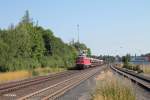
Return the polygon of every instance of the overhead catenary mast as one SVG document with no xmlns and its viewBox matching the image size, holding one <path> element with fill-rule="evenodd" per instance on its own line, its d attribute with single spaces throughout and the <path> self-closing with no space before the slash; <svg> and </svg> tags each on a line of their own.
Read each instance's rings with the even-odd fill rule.
<svg viewBox="0 0 150 100">
<path fill-rule="evenodd" d="M 79 55 L 81 52 L 80 46 L 79 35 L 79 24 L 77 24 L 77 44 Z"/>
<path fill-rule="evenodd" d="M 77 24 L 77 31 L 78 37 L 76 38 L 78 38 L 77 42 L 78 50 L 79 54 L 83 53 L 81 54 L 87 54 L 87 50 L 81 50 L 80 45 L 80 39 L 79 28 L 79 24 Z"/>
<path fill-rule="evenodd" d="M 78 44 L 79 42 L 79 24 L 77 24 L 77 28 L 78 38 Z"/>
</svg>

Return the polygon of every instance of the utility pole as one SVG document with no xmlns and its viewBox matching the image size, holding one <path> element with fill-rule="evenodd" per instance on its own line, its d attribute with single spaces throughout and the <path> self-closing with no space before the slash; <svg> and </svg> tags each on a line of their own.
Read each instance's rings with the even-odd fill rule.
<svg viewBox="0 0 150 100">
<path fill-rule="evenodd" d="M 79 41 L 80 43 L 79 38 L 79 24 L 77 24 L 77 33 L 78 37 L 76 38 L 78 38 L 77 43 L 79 55 L 81 53 L 80 46 Z"/>
<path fill-rule="evenodd" d="M 78 44 L 79 42 L 79 24 L 77 24 L 77 28 L 78 38 Z"/>
</svg>

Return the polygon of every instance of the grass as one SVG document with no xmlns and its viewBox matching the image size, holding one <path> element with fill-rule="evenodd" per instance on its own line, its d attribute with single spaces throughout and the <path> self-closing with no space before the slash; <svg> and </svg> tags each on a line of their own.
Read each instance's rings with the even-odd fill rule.
<svg viewBox="0 0 150 100">
<path fill-rule="evenodd" d="M 11 72 L 0 73 L 0 83 L 6 82 L 7 81 L 18 80 L 31 77 L 33 75 L 29 72 L 24 70 L 21 71 Z"/>
<path fill-rule="evenodd" d="M 132 87 L 131 89 L 131 84 L 128 83 L 131 83 L 127 81 L 129 80 L 122 80 L 115 78 L 115 76 L 111 74 L 111 75 L 110 77 L 110 72 L 108 73 L 104 73 L 101 77 L 99 81 L 98 79 L 97 86 L 97 87 L 95 91 L 92 95 L 92 100 L 136 100 L 135 93 L 134 94 Z"/>
<path fill-rule="evenodd" d="M 53 73 L 65 71 L 67 69 L 65 68 L 60 68 L 56 67 L 50 68 L 51 67 L 48 67 L 44 68 L 38 68 L 32 71 L 32 75 L 34 76 L 43 75 L 48 75 L 49 73 Z"/>
<path fill-rule="evenodd" d="M 138 65 L 130 64 L 126 66 L 125 66 L 122 64 L 116 64 L 116 66 L 122 68 L 122 67 L 132 70 L 141 72 L 145 74 L 150 74 L 150 64 L 148 65 L 144 65 L 140 64 Z"/>
<path fill-rule="evenodd" d="M 141 68 L 143 71 L 143 73 L 148 74 L 150 74 L 150 66 L 142 66 Z"/>
<path fill-rule="evenodd" d="M 150 74 L 150 65 L 135 65 L 131 64 L 127 67 L 125 67 L 125 68 L 139 72 L 139 73 Z"/>
<path fill-rule="evenodd" d="M 44 68 L 38 68 L 30 71 L 24 70 L 20 71 L 10 72 L 0 73 L 0 83 L 3 83 L 9 81 L 19 80 L 31 77 L 36 76 L 44 75 L 48 75 L 50 73 L 54 73 L 63 71 L 67 70 L 65 68 L 61 68 L 55 67 L 57 68 L 51 68 L 48 67 Z"/>
</svg>

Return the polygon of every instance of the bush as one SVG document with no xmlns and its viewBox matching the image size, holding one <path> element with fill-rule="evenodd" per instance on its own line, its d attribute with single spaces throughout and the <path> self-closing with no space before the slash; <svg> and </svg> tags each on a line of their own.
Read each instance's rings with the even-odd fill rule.
<svg viewBox="0 0 150 100">
<path fill-rule="evenodd" d="M 33 70 L 32 72 L 32 76 L 38 76 L 40 73 L 37 71 Z"/>
<path fill-rule="evenodd" d="M 130 70 L 137 71 L 139 73 L 143 72 L 143 69 L 142 71 L 139 65 L 126 64 L 125 65 L 124 63 L 123 68 L 126 68 Z"/>
<path fill-rule="evenodd" d="M 143 69 L 142 71 L 139 65 L 135 65 L 133 68 L 133 70 L 138 72 L 139 73 L 143 72 Z"/>
</svg>

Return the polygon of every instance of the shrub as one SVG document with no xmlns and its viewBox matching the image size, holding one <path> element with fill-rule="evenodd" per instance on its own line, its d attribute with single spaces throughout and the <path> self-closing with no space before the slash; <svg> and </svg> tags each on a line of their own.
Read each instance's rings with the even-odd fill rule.
<svg viewBox="0 0 150 100">
<path fill-rule="evenodd" d="M 103 80 L 101 80 L 97 82 L 97 86 L 95 91 L 92 95 L 92 100 L 136 100 L 135 93 L 134 93 L 130 83 L 130 82 L 127 81 L 129 80 L 121 80 L 114 77 L 117 77 L 113 75 L 111 76 L 105 75 Z"/>
<path fill-rule="evenodd" d="M 38 76 L 40 73 L 37 71 L 33 70 L 32 72 L 32 76 Z"/>
</svg>

